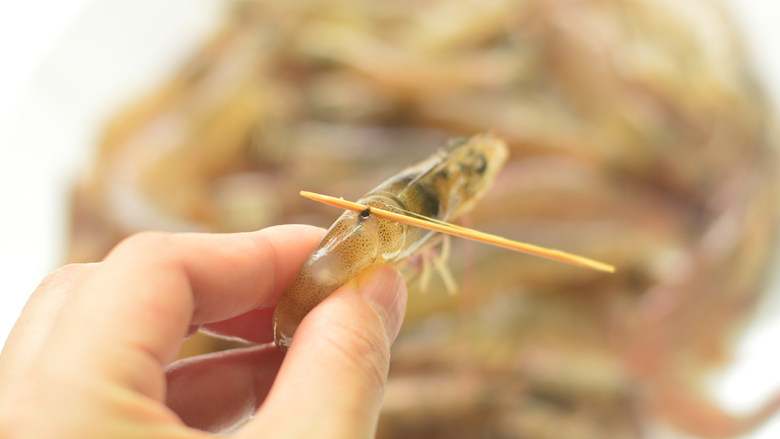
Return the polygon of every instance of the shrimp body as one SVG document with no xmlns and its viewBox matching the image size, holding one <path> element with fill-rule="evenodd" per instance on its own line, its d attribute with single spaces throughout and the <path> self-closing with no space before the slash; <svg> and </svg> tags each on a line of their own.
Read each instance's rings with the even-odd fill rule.
<svg viewBox="0 0 780 439">
<path fill-rule="evenodd" d="M 396 263 L 413 254 L 430 239 L 435 232 L 376 217 L 368 210 L 361 212 L 346 211 L 332 225 L 303 266 L 294 280 L 281 297 L 274 314 L 274 339 L 279 349 L 286 350 L 298 325 L 307 313 L 340 286 L 371 266 L 382 263 Z M 507 149 L 503 141 L 490 135 L 478 135 L 467 141 L 454 142 L 427 159 L 400 172 L 380 184 L 357 202 L 364 205 L 392 211 L 404 211 L 446 221 L 470 209 L 491 184 L 506 159 Z"/>
</svg>

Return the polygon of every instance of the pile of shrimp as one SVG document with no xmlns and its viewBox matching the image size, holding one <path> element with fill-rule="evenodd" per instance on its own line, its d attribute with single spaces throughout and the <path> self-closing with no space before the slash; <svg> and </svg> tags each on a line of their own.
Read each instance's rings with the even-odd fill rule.
<svg viewBox="0 0 780 439">
<path fill-rule="evenodd" d="M 494 0 L 475 2 L 431 1 L 247 0 L 232 3 L 223 27 L 183 66 L 155 90 L 120 112 L 106 128 L 91 173 L 77 184 L 72 203 L 70 262 L 99 260 L 118 240 L 138 230 L 241 231 L 297 221 L 327 227 L 339 213 L 297 196 L 301 188 L 355 200 L 383 179 L 433 153 L 449 139 L 488 131 L 507 142 L 510 158 L 492 188 L 462 221 L 467 226 L 519 240 L 562 249 L 618 265 L 617 274 L 609 275 L 454 240 L 448 264 L 462 292 L 452 297 L 437 280 L 410 298 L 406 322 L 395 346 L 378 438 L 644 438 L 660 428 L 694 437 L 735 437 L 762 423 L 780 404 L 775 398 L 754 414 L 736 417 L 721 409 L 706 393 L 705 377 L 729 361 L 731 343 L 761 297 L 778 218 L 778 156 L 772 116 L 727 16 L 710 0 Z M 226 347 L 211 339 L 194 337 L 184 355 Z"/>
</svg>

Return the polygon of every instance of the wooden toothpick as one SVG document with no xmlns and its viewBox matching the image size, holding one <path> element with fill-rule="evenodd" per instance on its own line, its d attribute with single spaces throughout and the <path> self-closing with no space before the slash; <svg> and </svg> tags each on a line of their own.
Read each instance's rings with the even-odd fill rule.
<svg viewBox="0 0 780 439">
<path fill-rule="evenodd" d="M 585 267 L 609 273 L 615 273 L 615 266 L 585 257 L 558 250 L 545 248 L 531 244 L 516 241 L 438 220 L 433 219 L 422 216 L 411 216 L 369 206 L 321 194 L 301 190 L 300 195 L 319 202 L 344 209 L 359 212 L 368 211 L 378 217 L 430 230 L 448 234 L 516 251 L 566 263 Z"/>
</svg>

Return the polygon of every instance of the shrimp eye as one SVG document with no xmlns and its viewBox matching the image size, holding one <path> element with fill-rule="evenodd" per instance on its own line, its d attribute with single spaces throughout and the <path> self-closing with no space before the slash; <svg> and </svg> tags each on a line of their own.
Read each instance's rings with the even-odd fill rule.
<svg viewBox="0 0 780 439">
<path fill-rule="evenodd" d="M 483 155 L 479 155 L 477 158 L 474 168 L 475 171 L 479 174 L 483 174 L 486 172 L 487 168 L 487 161 Z"/>
<path fill-rule="evenodd" d="M 367 207 L 367 208 L 362 211 L 361 211 L 360 215 L 361 219 L 365 220 L 369 218 L 370 216 L 371 210 L 370 212 L 370 207 Z"/>
</svg>

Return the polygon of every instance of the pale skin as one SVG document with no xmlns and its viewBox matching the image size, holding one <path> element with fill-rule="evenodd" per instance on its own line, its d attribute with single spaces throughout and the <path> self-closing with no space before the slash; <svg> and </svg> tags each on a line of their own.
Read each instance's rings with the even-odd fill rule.
<svg viewBox="0 0 780 439">
<path fill-rule="evenodd" d="M 0 437 L 7 439 L 46 438 L 208 438 L 216 431 L 234 428 L 230 438 L 285 438 L 289 437 L 364 438 L 374 436 L 389 364 L 389 348 L 399 331 L 406 305 L 406 286 L 396 270 L 386 265 L 370 269 L 334 292 L 304 319 L 286 355 L 269 343 L 273 338 L 271 324 L 274 304 L 324 232 L 314 227 L 285 225 L 250 233 L 221 235 L 144 233 L 125 240 L 101 263 L 68 265 L 52 273 L 33 293 L 0 354 Z M 244 339 L 258 346 L 174 362 L 181 340 L 199 328 L 213 334 Z"/>
</svg>

